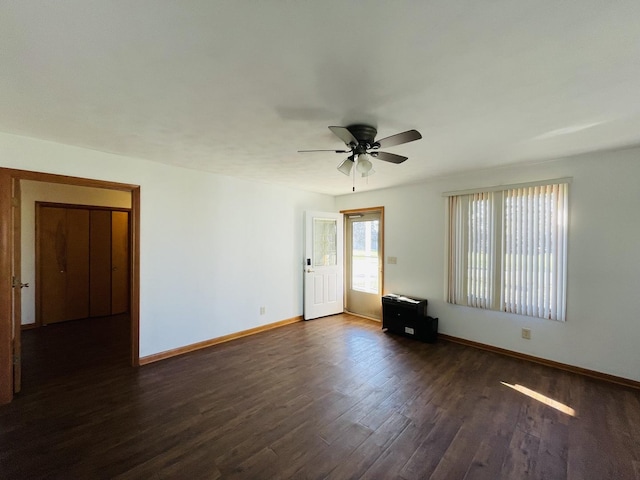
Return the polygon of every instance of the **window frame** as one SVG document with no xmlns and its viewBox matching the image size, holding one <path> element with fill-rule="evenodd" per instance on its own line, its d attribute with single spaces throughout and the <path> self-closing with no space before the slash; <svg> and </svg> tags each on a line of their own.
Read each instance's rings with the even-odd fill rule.
<svg viewBox="0 0 640 480">
<path fill-rule="evenodd" d="M 559 321 L 566 321 L 566 306 L 569 223 L 569 202 L 571 178 L 561 178 L 551 180 L 443 193 L 447 197 L 446 278 L 445 299 L 448 303 Z M 532 254 L 532 249 L 539 248 L 542 236 L 545 240 L 545 248 L 554 248 L 542 254 L 544 267 L 536 269 L 535 264 L 539 264 L 541 253 Z M 530 278 L 537 278 L 541 271 L 554 276 L 548 285 L 531 282 Z M 518 270 L 507 270 L 507 255 L 519 256 Z M 523 231 L 519 230 L 511 236 L 506 231 L 507 225 L 523 224 Z M 515 206 L 510 210 L 511 218 L 507 220 L 507 204 L 510 198 Z M 550 216 L 544 216 L 545 223 L 539 223 L 535 217 L 550 212 Z M 511 250 L 507 253 L 508 247 L 523 248 L 517 244 L 522 244 L 527 250 Z M 513 209 L 518 205 L 527 209 L 514 214 Z M 550 268 L 548 258 L 556 259 L 555 264 Z M 524 231 L 528 238 L 518 237 Z M 472 271 L 478 272 L 474 277 L 470 275 Z M 552 200 L 555 204 L 544 205 Z M 522 303 L 522 294 L 527 300 Z M 552 232 L 547 228 L 552 224 Z M 514 300 L 514 290 L 518 294 Z"/>
</svg>

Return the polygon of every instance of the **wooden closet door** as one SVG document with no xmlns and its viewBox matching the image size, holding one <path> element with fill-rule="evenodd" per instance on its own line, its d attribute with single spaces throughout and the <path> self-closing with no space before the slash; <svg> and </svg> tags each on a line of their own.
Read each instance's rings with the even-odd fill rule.
<svg viewBox="0 0 640 480">
<path fill-rule="evenodd" d="M 38 223 L 39 233 L 38 237 L 39 255 L 39 277 L 37 285 L 40 299 L 40 320 L 43 324 L 54 323 L 65 320 L 66 282 L 66 267 L 67 263 L 66 252 L 66 212 L 64 208 L 44 207 L 38 207 Z"/>
<path fill-rule="evenodd" d="M 44 324 L 89 317 L 89 210 L 52 207 L 39 207 L 39 265 L 40 275 L 38 288 L 40 292 L 40 320 Z"/>
<path fill-rule="evenodd" d="M 107 210 L 91 210 L 90 217 L 90 317 L 111 315 L 111 211 Z"/>
<path fill-rule="evenodd" d="M 89 210 L 79 209 L 67 209 L 67 260 L 66 291 L 66 320 L 86 318 L 89 316 L 89 273 L 90 269 L 89 260 Z"/>
<path fill-rule="evenodd" d="M 129 213 L 120 211 L 111 212 L 112 217 L 111 240 L 111 264 L 112 268 L 111 277 L 111 314 L 117 314 L 126 313 L 129 309 Z"/>
</svg>

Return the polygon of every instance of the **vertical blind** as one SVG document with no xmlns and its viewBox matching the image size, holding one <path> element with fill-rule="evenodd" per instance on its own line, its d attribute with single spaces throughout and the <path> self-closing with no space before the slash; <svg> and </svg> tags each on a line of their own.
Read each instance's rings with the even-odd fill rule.
<svg viewBox="0 0 640 480">
<path fill-rule="evenodd" d="M 464 260 L 466 255 L 465 228 L 466 215 L 468 203 L 465 198 L 458 196 L 450 196 L 449 202 L 448 261 L 448 271 L 447 302 L 454 304 L 461 304 L 465 303 L 466 294 L 464 270 L 466 267 Z"/>
<path fill-rule="evenodd" d="M 468 302 L 470 306 L 491 309 L 494 297 L 494 290 L 493 286 L 495 274 L 493 267 L 493 257 L 495 253 L 495 245 L 494 230 L 495 226 L 493 214 L 494 198 L 494 192 L 478 193 L 473 195 L 470 202 L 469 221 L 468 278 Z"/>
<path fill-rule="evenodd" d="M 451 303 L 557 320 L 565 320 L 566 306 L 566 291 L 568 184 L 560 183 L 495 191 L 449 196 L 449 267 L 447 300 Z"/>
</svg>

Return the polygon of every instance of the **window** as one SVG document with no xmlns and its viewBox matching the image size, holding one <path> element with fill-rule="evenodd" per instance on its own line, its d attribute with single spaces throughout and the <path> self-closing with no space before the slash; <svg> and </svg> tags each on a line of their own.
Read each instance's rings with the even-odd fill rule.
<svg viewBox="0 0 640 480">
<path fill-rule="evenodd" d="M 337 265 L 337 220 L 331 219 L 314 218 L 313 221 L 313 250 L 314 266 L 333 266 Z"/>
<path fill-rule="evenodd" d="M 498 189 L 490 191 L 449 195 L 448 282 L 447 302 L 452 303 L 537 317 L 564 321 L 566 313 L 566 280 L 568 213 L 568 181 L 558 183 Z"/>
<path fill-rule="evenodd" d="M 379 220 L 354 220 L 351 224 L 352 233 L 351 250 L 351 288 L 354 290 L 367 293 L 378 294 L 379 290 L 380 262 L 378 245 L 379 229 Z"/>
</svg>

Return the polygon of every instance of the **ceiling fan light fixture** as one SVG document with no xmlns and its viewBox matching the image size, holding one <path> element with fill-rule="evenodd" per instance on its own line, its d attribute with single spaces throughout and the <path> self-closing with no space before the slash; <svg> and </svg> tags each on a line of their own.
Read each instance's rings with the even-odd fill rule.
<svg viewBox="0 0 640 480">
<path fill-rule="evenodd" d="M 373 169 L 373 165 L 369 159 L 367 154 L 361 154 L 358 156 L 357 171 L 360 172 L 362 177 L 366 177 L 371 175 L 376 172 Z"/>
<path fill-rule="evenodd" d="M 372 175 L 376 172 L 375 171 L 373 168 L 368 171 L 369 172 L 364 172 L 360 175 L 363 177 L 367 177 Z"/>
<path fill-rule="evenodd" d="M 347 176 L 350 176 L 354 163 L 352 159 L 350 158 L 346 158 L 346 159 L 341 162 L 341 163 L 337 168 L 337 170 Z"/>
</svg>

